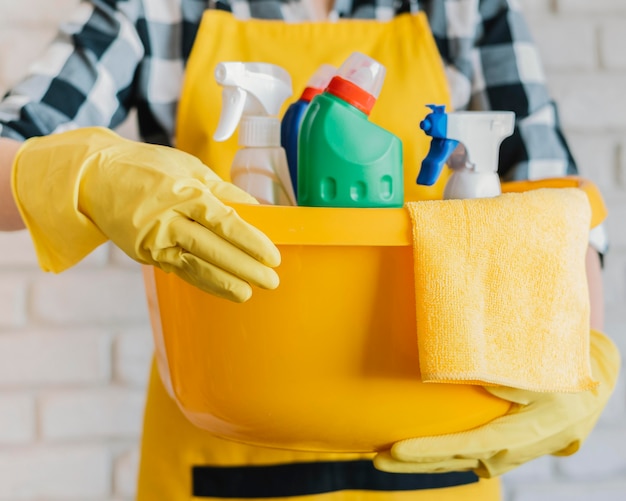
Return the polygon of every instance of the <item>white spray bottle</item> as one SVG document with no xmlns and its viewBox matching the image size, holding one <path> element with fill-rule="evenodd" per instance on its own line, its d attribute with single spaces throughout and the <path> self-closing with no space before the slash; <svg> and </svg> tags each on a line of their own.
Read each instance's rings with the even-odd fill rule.
<svg viewBox="0 0 626 501">
<path fill-rule="evenodd" d="M 419 125 L 425 133 L 433 138 L 428 155 L 423 161 L 417 180 L 417 184 L 432 185 L 437 180 L 446 162 L 453 171 L 444 189 L 443 199 L 487 198 L 501 195 L 501 187 L 499 177 L 497 173 L 499 150 L 502 141 L 514 132 L 515 113 L 506 111 L 473 111 L 445 113 L 445 106 L 429 105 L 431 111 Z"/>
<path fill-rule="evenodd" d="M 280 136 L 281 130 L 281 120 L 277 117 L 283 104 L 292 94 L 291 78 L 287 71 L 276 65 L 265 63 L 222 62 L 216 66 L 215 75 L 217 83 L 223 87 L 222 96 L 222 107 L 219 124 L 214 135 L 215 141 L 223 141 L 230 138 L 240 124 L 238 143 L 242 148 L 236 153 L 230 172 L 232 183 L 254 196 L 261 204 L 288 205 L 296 205 L 296 199 L 289 173 L 285 151 L 281 146 Z"/>
</svg>

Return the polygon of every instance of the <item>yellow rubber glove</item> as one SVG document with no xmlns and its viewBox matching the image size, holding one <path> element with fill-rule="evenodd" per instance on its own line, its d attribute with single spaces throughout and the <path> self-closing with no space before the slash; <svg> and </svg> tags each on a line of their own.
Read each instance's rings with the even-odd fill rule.
<svg viewBox="0 0 626 501">
<path fill-rule="evenodd" d="M 225 182 L 196 158 L 173 148 L 146 144 L 124 139 L 108 129 L 98 127 L 81 129 L 27 140 L 17 153 L 12 172 L 12 188 L 17 205 L 34 242 L 40 265 L 46 271 L 60 272 L 75 264 L 97 247 L 109 239 L 137 262 L 153 265 L 174 273 L 204 291 L 236 301 L 246 301 L 252 294 L 251 284 L 264 288 L 276 288 L 279 278 L 272 268 L 280 263 L 280 252 L 262 232 L 241 219 L 234 210 L 221 202 L 257 203 L 255 199 L 230 183 Z"/>
<path fill-rule="evenodd" d="M 390 451 L 381 452 L 374 459 L 375 466 L 381 470 L 391 472 L 420 472 L 427 473 L 472 470 L 479 476 L 487 478 L 500 475 L 530 460 L 549 454 L 566 456 L 575 453 L 591 431 L 605 406 L 615 386 L 620 366 L 619 352 L 613 343 L 600 332 L 591 331 L 591 354 L 593 375 L 600 383 L 596 389 L 578 393 L 540 393 L 503 387 L 486 387 L 492 394 L 512 402 L 511 410 L 506 415 L 478 428 L 461 433 L 403 440 L 393 445 Z"/>
</svg>

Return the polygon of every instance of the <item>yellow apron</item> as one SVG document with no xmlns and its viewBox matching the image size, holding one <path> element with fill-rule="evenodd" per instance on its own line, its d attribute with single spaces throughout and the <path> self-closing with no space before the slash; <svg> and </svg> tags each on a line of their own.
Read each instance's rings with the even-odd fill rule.
<svg viewBox="0 0 626 501">
<path fill-rule="evenodd" d="M 177 121 L 177 147 L 196 155 L 225 179 L 229 179 L 229 168 L 237 147 L 236 138 L 219 144 L 211 140 L 219 118 L 221 92 L 212 76 L 215 65 L 222 61 L 264 61 L 280 65 L 292 74 L 295 100 L 321 62 L 339 66 L 355 49 L 368 54 L 389 68 L 383 89 L 370 117 L 372 121 L 398 135 L 403 141 L 405 165 L 405 196 L 407 200 L 440 198 L 445 178 L 433 188 L 418 188 L 414 182 L 421 159 L 426 155 L 430 140 L 418 130 L 419 119 L 426 114 L 426 103 L 450 104 L 442 63 L 424 15 L 402 15 L 389 22 L 356 20 L 327 23 L 290 24 L 280 21 L 238 21 L 229 14 L 218 11 L 206 11 L 188 65 Z M 281 497 L 311 499 L 311 494 L 324 501 L 381 500 L 450 501 L 463 499 L 498 500 L 500 496 L 498 480 L 474 482 L 469 473 L 436 475 L 396 475 L 373 471 L 367 453 L 327 453 L 303 452 L 256 447 L 220 439 L 197 428 L 187 421 L 165 390 L 153 366 L 145 417 L 138 491 L 138 501 L 175 501 L 216 498 L 247 499 Z M 355 490 L 352 480 L 364 477 L 375 484 L 361 483 L 361 490 Z M 283 485 L 283 478 L 289 479 L 291 487 Z"/>
</svg>

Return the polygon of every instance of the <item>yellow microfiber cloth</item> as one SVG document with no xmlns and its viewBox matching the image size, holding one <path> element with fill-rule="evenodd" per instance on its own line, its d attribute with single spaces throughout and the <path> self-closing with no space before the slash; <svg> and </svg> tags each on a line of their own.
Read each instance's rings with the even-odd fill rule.
<svg viewBox="0 0 626 501">
<path fill-rule="evenodd" d="M 593 388 L 596 384 L 591 376 L 589 353 L 589 300 L 585 267 L 585 260 L 591 216 L 589 201 L 582 190 L 575 188 L 544 188 L 521 193 L 507 193 L 494 198 L 458 200 L 410 202 L 406 204 L 413 224 L 417 331 L 421 373 L 424 382 L 496 384 L 535 391 L 574 392 Z"/>
</svg>

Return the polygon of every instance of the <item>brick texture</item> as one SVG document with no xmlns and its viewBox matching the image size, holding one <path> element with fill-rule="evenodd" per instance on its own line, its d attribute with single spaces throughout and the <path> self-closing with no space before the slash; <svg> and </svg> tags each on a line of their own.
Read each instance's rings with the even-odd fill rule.
<svg viewBox="0 0 626 501">
<path fill-rule="evenodd" d="M 0 500 L 34 500 L 38 499 L 80 501 L 106 499 L 111 495 L 111 456 L 105 445 L 65 445 L 61 446 L 45 445 L 41 446 L 37 445 L 29 448 L 12 449 L 8 448 L 0 450 Z"/>
<path fill-rule="evenodd" d="M 48 387 L 60 384 L 80 385 L 109 382 L 111 373 L 110 362 L 111 340 L 107 331 L 90 328 L 80 329 L 56 329 L 51 327 L 4 333 L 0 334 L 0 387 L 17 387 L 21 385 L 32 385 Z"/>
<path fill-rule="evenodd" d="M 546 15 L 528 18 L 533 21 L 533 28 L 534 38 L 541 52 L 543 64 L 553 70 L 570 70 L 574 71 L 589 70 L 595 67 L 597 60 L 596 26 L 583 19 L 565 19 L 552 15 Z M 567 44 L 561 42 L 565 39 L 569 40 Z M 577 36 L 572 36 L 573 32 Z"/>
<path fill-rule="evenodd" d="M 556 6 L 556 10 L 561 14 L 565 16 L 572 14 L 579 15 L 597 14 L 606 15 L 621 15 L 626 13 L 626 4 L 621 0 L 595 0 L 591 1 L 585 0 L 555 0 Z"/>
<path fill-rule="evenodd" d="M 117 336 L 114 348 L 113 358 L 114 364 L 114 376 L 117 382 L 130 387 L 144 388 L 148 380 L 150 366 L 152 358 L 152 354 L 153 340 L 151 331 L 147 325 L 139 328 L 126 329 Z"/>
<path fill-rule="evenodd" d="M 139 457 L 139 449 L 135 447 L 129 450 L 124 451 L 116 460 L 114 468 L 114 491 L 117 495 L 131 498 L 135 495 L 136 489 L 136 477 L 138 469 Z"/>
<path fill-rule="evenodd" d="M 107 388 L 92 388 L 51 392 L 42 396 L 39 403 L 41 433 L 44 439 L 52 441 L 67 440 L 88 440 L 95 437 L 109 439 L 132 438 L 137 437 L 141 429 L 141 419 L 144 402 L 144 392 L 140 390 L 133 390 L 111 387 Z"/>
<path fill-rule="evenodd" d="M 100 324 L 132 322 L 144 322 L 147 317 L 147 307 L 143 292 L 144 288 L 141 274 L 136 269 L 125 271 L 110 269 L 102 270 L 68 270 L 61 281 L 55 275 L 40 275 L 33 284 L 30 306 L 34 316 L 44 322 L 59 324 L 85 324 L 96 323 Z"/>
<path fill-rule="evenodd" d="M 152 347 L 140 267 L 112 245 L 103 245 L 77 266 L 59 275 L 41 273 L 27 233 L 0 234 L 0 481 L 0 501 L 129 501 L 134 498 L 141 419 Z M 549 86 L 557 103 L 564 128 L 583 175 L 598 183 L 605 195 L 610 214 L 607 224 L 612 246 L 605 262 L 606 331 L 626 353 L 626 135 L 626 3 L 622 0 L 516 0 L 525 11 L 542 56 Z M 616 391 L 598 425 L 579 453 L 569 458 L 541 457 L 503 476 L 507 501 L 622 501 L 626 496 L 626 381 L 622 375 Z M 15 83 L 54 35 L 56 24 L 66 19 L 79 0 L 0 0 L 0 94 Z M 124 136 L 137 138 L 133 116 L 120 130 Z"/>
<path fill-rule="evenodd" d="M 8 392 L 0 395 L 0 447 L 19 444 L 28 444 L 36 439 L 36 414 L 35 399 L 26 392 L 21 392 L 13 394 Z"/>
<path fill-rule="evenodd" d="M 600 34 L 601 61 L 606 68 L 613 70 L 623 70 L 626 66 L 626 55 L 622 49 L 626 43 L 626 21 L 620 19 L 613 21 L 608 21 L 602 24 L 602 28 Z"/>
</svg>

